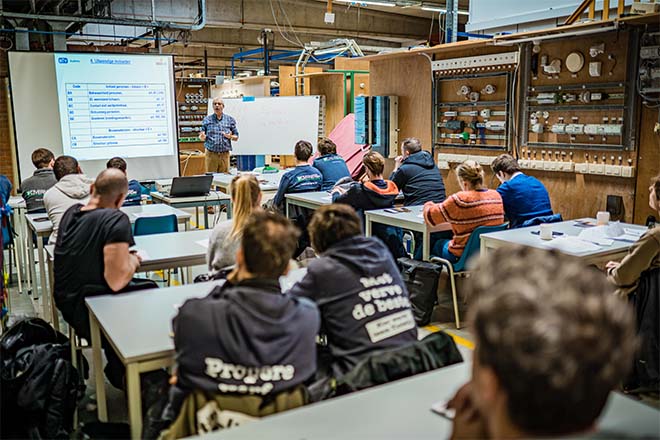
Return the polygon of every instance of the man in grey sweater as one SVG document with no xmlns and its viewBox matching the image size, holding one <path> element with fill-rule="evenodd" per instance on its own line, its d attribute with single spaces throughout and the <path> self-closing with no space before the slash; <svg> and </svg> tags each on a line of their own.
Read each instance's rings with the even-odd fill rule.
<svg viewBox="0 0 660 440">
<path fill-rule="evenodd" d="M 49 218 L 53 224 L 53 231 L 49 239 L 49 244 L 55 244 L 60 222 L 62 217 L 68 208 L 77 203 L 85 204 L 89 201 L 91 185 L 94 181 L 83 174 L 76 159 L 70 156 L 60 156 L 55 161 L 53 168 L 57 183 L 45 193 L 43 200 Z"/>
<path fill-rule="evenodd" d="M 46 191 L 56 184 L 57 181 L 53 173 L 54 155 L 50 150 L 43 148 L 38 148 L 31 154 L 31 159 L 36 169 L 32 176 L 24 180 L 21 184 L 19 191 L 26 203 L 27 213 L 44 212 L 43 198 Z"/>
</svg>

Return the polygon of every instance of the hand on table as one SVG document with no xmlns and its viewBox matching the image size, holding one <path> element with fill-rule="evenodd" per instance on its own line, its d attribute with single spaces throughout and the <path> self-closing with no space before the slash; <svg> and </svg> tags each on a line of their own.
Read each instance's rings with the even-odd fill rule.
<svg viewBox="0 0 660 440">
<path fill-rule="evenodd" d="M 447 407 L 456 411 L 453 423 L 453 429 L 451 439 L 479 439 L 488 438 L 485 420 L 478 410 L 472 399 L 471 392 L 472 383 L 468 382 L 461 387 L 453 398 L 448 402 Z"/>
</svg>

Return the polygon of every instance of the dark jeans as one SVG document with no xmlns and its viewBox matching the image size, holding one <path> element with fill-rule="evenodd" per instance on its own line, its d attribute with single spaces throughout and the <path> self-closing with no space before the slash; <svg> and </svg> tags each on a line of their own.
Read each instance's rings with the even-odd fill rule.
<svg viewBox="0 0 660 440">
<path fill-rule="evenodd" d="M 101 286 L 89 286 L 84 288 L 79 296 L 67 301 L 56 301 L 57 307 L 61 312 L 66 322 L 73 327 L 77 335 L 91 342 L 91 334 L 90 329 L 89 312 L 83 300 L 88 297 L 111 293 Z M 107 364 L 104 370 L 106 376 L 109 382 L 115 387 L 119 389 L 124 389 L 125 368 L 123 364 L 108 341 L 102 333 L 101 335 L 102 347 L 106 356 Z M 118 293 L 122 293 L 159 287 L 154 281 L 144 279 L 134 278 L 127 286 Z"/>
<path fill-rule="evenodd" d="M 435 246 L 438 241 L 442 240 L 446 240 L 448 241 L 452 239 L 453 235 L 452 231 L 443 231 L 441 232 L 435 232 L 430 234 L 430 252 L 431 256 L 437 256 L 442 258 L 446 258 L 440 254 L 435 252 L 436 248 Z M 422 261 L 423 245 L 423 234 L 420 232 L 414 232 L 415 250 L 414 259 Z"/>
</svg>

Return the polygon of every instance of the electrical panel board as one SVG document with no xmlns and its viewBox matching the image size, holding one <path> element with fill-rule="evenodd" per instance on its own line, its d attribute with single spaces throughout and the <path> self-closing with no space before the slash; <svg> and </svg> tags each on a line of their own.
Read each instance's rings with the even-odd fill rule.
<svg viewBox="0 0 660 440">
<path fill-rule="evenodd" d="M 178 121 L 178 135 L 180 143 L 191 143 L 200 142 L 198 137 L 201 129 L 203 120 L 207 114 L 209 92 L 210 88 L 210 84 L 208 80 L 203 78 L 176 78 L 176 88 L 177 92 L 176 96 Z"/>
<path fill-rule="evenodd" d="M 396 157 L 398 154 L 398 96 L 363 96 L 355 98 L 354 104 L 355 114 L 355 144 L 367 144 L 371 146 L 372 150 L 380 153 L 385 157 Z"/>
</svg>

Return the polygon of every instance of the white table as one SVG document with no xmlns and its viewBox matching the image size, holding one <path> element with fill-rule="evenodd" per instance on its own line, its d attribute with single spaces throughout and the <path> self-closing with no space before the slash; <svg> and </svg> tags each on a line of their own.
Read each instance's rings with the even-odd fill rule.
<svg viewBox="0 0 660 440">
<path fill-rule="evenodd" d="M 286 206 L 286 216 L 289 217 L 290 211 L 290 206 L 298 206 L 314 210 L 318 209 L 320 206 L 327 205 L 332 203 L 332 196 L 329 192 L 323 191 L 316 192 L 311 192 L 293 193 L 285 194 Z"/>
<path fill-rule="evenodd" d="M 52 223 L 48 218 L 47 214 L 43 213 L 37 214 L 27 214 L 26 217 L 29 229 L 34 232 L 37 237 L 37 257 L 39 268 L 41 284 L 41 296 L 52 297 L 52 288 L 53 280 L 48 281 L 46 277 L 46 263 L 48 259 L 44 251 L 43 240 L 44 237 L 49 237 L 53 229 Z M 165 205 L 141 205 L 122 207 L 119 209 L 127 214 L 132 225 L 140 217 L 148 217 L 170 215 L 176 215 L 178 223 L 184 224 L 185 231 L 189 229 L 190 214 L 184 211 Z M 48 316 L 47 303 L 53 304 L 52 299 L 48 299 L 42 302 L 42 311 L 44 319 Z M 34 271 L 34 263 L 30 265 L 31 270 Z M 51 286 L 50 292 L 46 290 L 46 286 Z M 32 280 L 37 280 L 33 272 Z M 33 242 L 30 236 L 28 243 Z M 32 250 L 32 244 L 27 249 Z M 35 294 L 37 289 L 35 281 Z M 55 314 L 51 310 L 51 315 Z"/>
<path fill-rule="evenodd" d="M 248 172 L 230 173 L 217 173 L 213 175 L 213 180 L 212 184 L 216 187 L 220 188 L 223 192 L 228 193 L 231 182 L 236 175 L 247 174 L 253 174 L 259 182 L 261 191 L 266 195 L 274 194 L 278 189 L 280 181 L 284 172 L 280 170 L 275 173 L 252 173 Z"/>
<path fill-rule="evenodd" d="M 213 230 L 193 230 L 179 233 L 156 234 L 134 237 L 136 244 L 133 248 L 142 251 L 147 257 L 143 259 L 137 272 L 142 272 L 180 268 L 188 268 L 187 281 L 192 282 L 192 273 L 190 269 L 193 266 L 206 264 L 207 243 Z M 59 320 L 54 300 L 54 275 L 53 271 L 54 245 L 45 246 L 47 256 L 49 277 L 49 291 L 46 299 L 48 303 L 48 310 L 50 310 L 50 320 L 56 330 L 59 330 Z M 49 316 L 45 313 L 47 308 L 44 304 L 44 316 Z"/>
<path fill-rule="evenodd" d="M 27 211 L 25 200 L 20 196 L 9 196 L 8 204 L 12 209 L 12 223 L 14 231 L 17 235 L 16 246 L 18 287 L 19 293 L 23 294 L 23 280 L 27 281 L 27 290 L 31 293 L 31 288 L 32 278 L 29 269 L 29 262 L 30 258 L 28 254 L 27 241 L 27 224 L 25 216 Z"/>
<path fill-rule="evenodd" d="M 187 267 L 206 264 L 206 255 L 208 247 L 208 240 L 213 230 L 207 229 L 175 233 L 147 235 L 134 237 L 136 243 L 134 248 L 146 253 L 147 257 L 143 259 L 139 269 L 140 272 Z M 198 242 L 204 242 L 204 245 Z"/>
<path fill-rule="evenodd" d="M 132 438 L 139 439 L 142 427 L 140 384 L 140 373 L 170 366 L 174 361 L 174 348 L 171 323 L 178 311 L 178 307 L 190 298 L 205 297 L 216 285 L 222 285 L 223 281 L 206 282 L 160 289 L 153 289 L 118 295 L 108 295 L 92 297 L 85 300 L 90 313 L 90 327 L 99 421 L 107 421 L 107 411 L 100 335 L 102 331 L 123 363 L 126 367 L 127 397 Z M 284 287 L 291 283 L 286 280 L 292 277 L 301 278 L 300 271 L 294 271 L 280 280 Z"/>
<path fill-rule="evenodd" d="M 512 229 L 496 232 L 481 235 L 481 255 L 485 255 L 489 251 L 503 246 L 518 245 L 522 245 L 542 249 L 550 249 L 546 240 L 542 240 L 539 235 L 531 233 L 540 231 L 539 225 L 531 227 Z M 566 252 L 564 253 L 578 258 L 589 264 L 600 265 L 610 260 L 618 260 L 627 254 L 628 250 L 633 243 L 629 241 L 624 241 L 614 240 L 612 245 L 608 246 L 600 246 L 599 250 L 578 253 Z M 577 221 L 592 221 L 595 225 L 596 219 L 577 219 L 552 224 L 554 231 L 562 233 L 566 236 L 577 236 L 586 228 L 575 226 Z M 643 226 L 621 223 L 623 227 L 642 231 L 647 229 Z"/>
<path fill-rule="evenodd" d="M 203 207 L 204 211 L 204 225 L 207 230 L 209 226 L 208 217 L 208 212 L 207 208 L 210 206 L 226 206 L 227 212 L 227 218 L 230 219 L 232 215 L 232 209 L 231 200 L 229 195 L 219 191 L 210 191 L 209 195 L 190 197 L 173 197 L 167 196 L 159 192 L 151 192 L 150 194 L 154 202 L 160 203 L 179 208 L 188 208 L 192 207 L 196 208 L 196 212 L 199 207 Z M 197 224 L 199 224 L 197 213 Z"/>
<path fill-rule="evenodd" d="M 334 439 L 448 439 L 451 433 L 452 422 L 430 410 L 431 404 L 450 399 L 461 385 L 470 378 L 470 362 L 462 363 L 345 396 L 266 417 L 242 426 L 206 434 L 203 439 L 247 440 L 265 438 L 272 440 L 304 439 L 309 440 Z M 598 423 L 598 430 L 632 434 L 656 439 L 660 434 L 660 411 L 613 392 Z"/>
<path fill-rule="evenodd" d="M 373 223 L 378 223 L 401 228 L 422 233 L 423 237 L 422 248 L 422 259 L 428 262 L 430 254 L 430 235 L 432 232 L 451 231 L 451 225 L 448 223 L 443 223 L 434 227 L 426 224 L 422 215 L 423 210 L 423 206 L 409 206 L 405 207 L 410 212 L 386 212 L 392 208 L 368 211 L 364 211 L 365 219 L 365 236 L 372 236 Z"/>
</svg>

